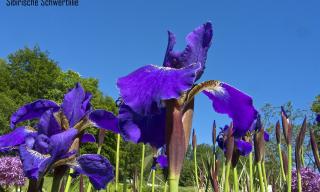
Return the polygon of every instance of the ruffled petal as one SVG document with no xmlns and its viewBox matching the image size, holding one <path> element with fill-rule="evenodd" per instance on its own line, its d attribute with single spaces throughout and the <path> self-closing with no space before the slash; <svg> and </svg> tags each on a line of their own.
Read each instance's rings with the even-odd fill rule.
<svg viewBox="0 0 320 192">
<path fill-rule="evenodd" d="M 72 89 L 66 94 L 65 94 L 63 102 L 61 106 L 63 110 L 64 115 L 66 116 L 69 121 L 70 128 L 71 127 L 72 127 L 81 120 L 90 109 L 91 107 L 90 101 L 92 97 L 91 93 L 86 93 L 80 83 L 77 83 L 75 87 Z"/>
<path fill-rule="evenodd" d="M 49 152 L 52 157 L 56 160 L 60 158 L 67 153 L 74 139 L 78 132 L 77 129 L 73 128 L 71 128 L 67 130 L 58 134 L 53 135 L 50 139 L 49 148 Z"/>
<path fill-rule="evenodd" d="M 38 124 L 38 132 L 39 134 L 43 134 L 49 136 L 49 137 L 53 135 L 61 132 L 62 130 L 61 126 L 60 125 L 57 121 L 54 115 L 54 113 L 52 109 L 49 109 L 41 116 Z"/>
<path fill-rule="evenodd" d="M 142 115 L 147 115 L 160 113 L 160 109 L 163 107 L 161 101 L 163 100 L 180 97 L 181 93 L 191 88 L 194 82 L 195 78 L 195 73 L 200 66 L 200 64 L 195 64 L 181 69 L 176 69 L 164 67 L 158 67 L 153 65 L 149 65 L 142 67 L 128 75 L 124 77 L 118 79 L 117 85 L 120 90 L 121 96 L 126 104 L 130 106 L 134 111 Z"/>
<path fill-rule="evenodd" d="M 137 143 L 140 142 L 147 143 L 156 148 L 162 147 L 165 143 L 165 120 L 166 116 L 165 109 L 161 109 L 160 114 L 144 116 L 142 116 L 134 112 L 129 106 L 125 105 L 121 105 L 120 108 L 118 117 L 119 119 L 119 123 L 120 131 L 122 135 L 125 140 L 130 141 Z"/>
<path fill-rule="evenodd" d="M 240 153 L 240 155 L 245 156 L 247 156 L 252 150 L 252 144 L 248 142 L 247 142 L 239 139 L 235 141 L 235 144 Z"/>
<path fill-rule="evenodd" d="M 212 30 L 212 26 L 210 22 L 208 22 L 197 28 L 186 37 L 187 45 L 183 52 L 174 52 L 173 49 L 175 42 L 175 37 L 173 33 L 169 32 L 168 44 L 164 62 L 163 66 L 179 69 L 188 66 L 193 63 L 201 63 L 201 68 L 197 71 L 196 80 L 200 78 L 204 71 L 207 54 L 207 52 L 210 47 L 213 34 Z"/>
<path fill-rule="evenodd" d="M 207 95 L 212 102 L 214 110 L 219 113 L 226 114 L 233 120 L 234 132 L 234 137 L 240 137 L 244 136 L 251 127 L 252 123 L 253 123 L 257 116 L 257 112 L 253 105 L 253 102 L 251 97 L 235 88 L 225 83 L 220 83 L 219 87 L 214 90 L 205 90 L 203 94 Z"/>
<path fill-rule="evenodd" d="M 85 133 L 81 138 L 81 143 L 86 143 L 91 142 L 92 143 L 96 142 L 96 140 L 94 136 L 95 135 L 93 135 L 89 133 Z"/>
<path fill-rule="evenodd" d="M 76 163 L 71 165 L 72 168 L 79 174 L 83 174 L 87 176 L 92 184 L 95 188 L 97 190 L 104 189 L 109 182 L 114 178 L 114 170 L 112 166 L 108 160 L 104 157 L 100 155 L 96 154 L 85 154 L 77 158 L 77 162 Z"/>
<path fill-rule="evenodd" d="M 40 118 L 43 113 L 48 110 L 51 109 L 54 111 L 55 111 L 59 110 L 59 106 L 54 102 L 49 100 L 41 99 L 36 101 L 25 105 L 21 107 L 11 116 L 10 123 L 11 128 L 14 128 L 16 124 L 23 121 L 28 120 L 39 118 Z"/>
<path fill-rule="evenodd" d="M 41 134 L 37 136 L 35 140 L 34 147 L 35 150 L 43 154 L 48 154 L 49 152 L 49 141 L 50 143 L 49 137 L 43 134 Z"/>
<path fill-rule="evenodd" d="M 50 164 L 51 160 L 51 159 L 50 155 L 44 155 L 36 151 L 29 148 L 25 145 L 21 145 L 19 148 L 20 156 L 21 159 L 23 164 L 23 169 L 26 176 L 30 179 L 36 179 L 36 180 L 43 176 L 43 175 Z"/>
<path fill-rule="evenodd" d="M 119 133 L 118 120 L 118 118 L 112 113 L 108 111 L 100 109 L 101 110 L 95 110 L 91 112 L 90 111 L 89 118 L 90 120 L 96 127 L 101 128 L 112 131 L 116 133 Z"/>
<path fill-rule="evenodd" d="M 36 132 L 29 127 L 20 127 L 13 130 L 13 131 L 7 134 L 0 136 L 0 148 L 11 148 L 22 144 L 25 143 L 26 138 L 31 134 L 36 134 Z"/>
</svg>

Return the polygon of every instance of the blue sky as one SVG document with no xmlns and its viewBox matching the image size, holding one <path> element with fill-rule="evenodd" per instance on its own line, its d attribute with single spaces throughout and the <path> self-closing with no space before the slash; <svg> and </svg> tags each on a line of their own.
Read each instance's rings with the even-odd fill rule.
<svg viewBox="0 0 320 192">
<path fill-rule="evenodd" d="M 193 1 L 118 1 L 80 0 L 80 7 L 5 7 L 5 1 L 0 1 L 0 57 L 5 58 L 8 54 L 26 46 L 32 47 L 38 45 L 50 53 L 50 57 L 57 61 L 64 70 L 71 69 L 78 72 L 85 77 L 94 77 L 100 80 L 100 87 L 104 93 L 114 98 L 118 98 L 118 91 L 115 85 L 117 78 L 125 75 L 139 67 L 148 64 L 162 64 L 167 43 L 167 30 L 174 32 L 177 37 L 177 49 L 182 49 L 185 45 L 184 37 L 196 27 L 209 20 L 213 22 L 214 32 L 214 40 L 208 55 L 206 71 L 201 80 L 215 79 L 224 81 L 246 92 L 254 98 L 254 105 L 259 108 L 268 102 L 278 106 L 288 101 L 292 101 L 295 107 L 305 109 L 309 108 L 316 95 L 320 93 L 320 80 L 319 76 L 320 68 L 320 24 L 319 1 L 295 1 L 291 0 L 273 1 L 234 1 L 202 0 L 197 3 Z M 216 119 L 219 127 L 229 122 L 229 118 L 214 113 L 211 104 L 205 96 L 201 95 L 196 98 L 196 112 L 193 126 L 198 132 L 199 141 L 209 143 L 212 121 Z"/>
</svg>

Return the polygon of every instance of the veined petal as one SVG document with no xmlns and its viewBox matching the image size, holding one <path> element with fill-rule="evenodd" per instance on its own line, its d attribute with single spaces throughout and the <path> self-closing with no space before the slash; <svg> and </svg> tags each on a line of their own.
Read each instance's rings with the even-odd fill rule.
<svg viewBox="0 0 320 192">
<path fill-rule="evenodd" d="M 225 83 L 220 83 L 217 89 L 211 90 L 204 90 L 204 94 L 208 96 L 211 101 L 216 112 L 224 114 L 228 114 L 229 117 L 233 119 L 234 133 L 234 137 L 240 137 L 245 135 L 247 131 L 251 128 L 252 123 L 253 123 L 257 116 L 257 112 L 253 105 L 253 102 L 251 97 L 235 88 Z"/>
<path fill-rule="evenodd" d="M 52 157 L 56 160 L 60 158 L 67 153 L 74 139 L 78 132 L 77 129 L 73 128 L 71 128 L 63 132 L 56 134 L 51 137 L 50 136 L 49 148 L 49 152 Z"/>
<path fill-rule="evenodd" d="M 207 54 L 207 52 L 210 47 L 213 33 L 212 30 L 212 26 L 210 22 L 208 22 L 197 28 L 192 32 L 188 34 L 186 38 L 187 44 L 186 48 L 182 52 L 178 52 L 172 51 L 175 43 L 175 37 L 173 33 L 169 32 L 168 44 L 166 53 L 163 66 L 167 67 L 176 68 L 182 68 L 188 66 L 193 63 L 201 63 L 201 68 L 197 71 L 196 80 L 200 78 L 204 71 Z"/>
<path fill-rule="evenodd" d="M 65 94 L 63 102 L 61 106 L 63 110 L 64 115 L 66 116 L 69 121 L 70 128 L 71 127 L 72 127 L 82 119 L 86 113 L 90 110 L 91 106 L 90 101 L 92 97 L 91 93 L 86 93 L 80 83 L 77 83 L 75 87 L 72 89 L 66 94 Z"/>
<path fill-rule="evenodd" d="M 108 111 L 100 109 L 101 110 L 95 110 L 91 112 L 90 111 L 89 118 L 90 120 L 96 127 L 101 128 L 112 131 L 116 133 L 119 133 L 118 122 L 118 118 L 112 113 Z"/>
<path fill-rule="evenodd" d="M 0 136 L 0 149 L 3 148 L 9 148 L 17 146 L 22 144 L 25 143 L 27 136 L 34 133 L 35 134 L 36 132 L 29 127 L 27 127 L 23 126 L 25 127 L 20 127 L 15 129 L 11 132 L 7 134 Z"/>
<path fill-rule="evenodd" d="M 38 125 L 38 133 L 41 134 L 47 135 L 49 137 L 53 135 L 61 132 L 62 130 L 61 126 L 59 124 L 56 119 L 54 115 L 54 113 L 52 109 L 49 109 L 41 116 Z"/>
<path fill-rule="evenodd" d="M 84 133 L 82 137 L 81 138 L 81 143 L 86 143 L 91 142 L 92 143 L 96 142 L 96 140 L 94 136 L 95 135 L 93 135 L 89 133 Z"/>
<path fill-rule="evenodd" d="M 44 155 L 36 151 L 29 148 L 25 145 L 21 145 L 19 148 L 20 156 L 21 159 L 23 164 L 23 169 L 26 176 L 30 179 L 39 179 L 40 176 L 41 178 L 43 173 L 44 174 L 49 165 L 51 161 L 51 159 L 50 155 Z"/>
<path fill-rule="evenodd" d="M 55 102 L 49 100 L 41 99 L 25 105 L 21 107 L 11 116 L 10 123 L 11 128 L 14 128 L 16 124 L 23 121 L 28 120 L 39 118 L 40 118 L 43 113 L 49 109 L 53 109 L 51 110 L 56 111 L 60 108 L 59 107 Z"/>
<path fill-rule="evenodd" d="M 245 156 L 247 156 L 252 150 L 252 144 L 248 142 L 238 139 L 236 141 L 235 139 L 235 144 L 240 153 L 240 155 Z"/>
<path fill-rule="evenodd" d="M 125 103 L 131 107 L 134 111 L 142 115 L 147 115 L 160 113 L 160 109 L 161 109 L 163 105 L 161 102 L 163 100 L 180 97 L 181 93 L 191 88 L 194 82 L 195 78 L 195 73 L 200 66 L 199 62 L 198 64 L 194 64 L 182 69 L 176 69 L 165 67 L 158 67 L 153 65 L 149 65 L 142 67 L 128 75 L 124 77 L 118 79 L 117 84 L 118 88 L 120 89 L 120 93 Z"/>
<path fill-rule="evenodd" d="M 101 189 L 106 188 L 107 183 L 109 183 L 114 177 L 114 170 L 112 166 L 108 160 L 104 157 L 100 155 L 96 154 L 84 154 L 77 158 L 77 162 L 76 163 L 71 165 L 72 168 L 79 174 L 83 174 L 87 176 L 92 184 L 95 188 L 96 190 L 100 190 Z"/>
<path fill-rule="evenodd" d="M 124 139 L 137 143 L 140 142 L 147 143 L 154 147 L 158 148 L 162 147 L 165 143 L 165 118 L 166 114 L 164 109 L 161 109 L 160 114 L 144 116 L 138 114 L 133 111 L 129 106 L 125 105 L 120 106 L 119 114 L 118 119 L 119 117 L 119 123 L 120 131 Z"/>
</svg>

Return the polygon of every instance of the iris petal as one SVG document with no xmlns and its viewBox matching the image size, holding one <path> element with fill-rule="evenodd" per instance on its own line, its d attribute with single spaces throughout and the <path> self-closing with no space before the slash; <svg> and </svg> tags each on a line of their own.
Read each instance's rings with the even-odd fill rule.
<svg viewBox="0 0 320 192">
<path fill-rule="evenodd" d="M 21 107 L 11 116 L 10 123 L 11 128 L 14 128 L 16 124 L 23 121 L 28 120 L 39 118 L 40 118 L 43 113 L 49 109 L 53 109 L 51 110 L 56 111 L 60 108 L 59 107 L 55 102 L 49 100 L 41 99 L 36 101 L 25 105 Z"/>
<path fill-rule="evenodd" d="M 49 155 L 44 155 L 27 147 L 26 145 L 20 145 L 19 150 L 20 157 L 22 161 L 23 165 L 23 169 L 26 176 L 31 179 L 37 179 L 42 176 L 48 167 L 52 159 L 51 158 Z"/>
<path fill-rule="evenodd" d="M 181 95 L 181 93 L 191 88 L 194 82 L 195 78 L 195 73 L 200 66 L 199 62 L 198 64 L 194 64 L 182 69 L 175 69 L 164 67 L 158 67 L 153 65 L 149 65 L 142 67 L 128 75 L 124 77 L 118 79 L 117 84 L 118 88 L 120 89 L 120 93 L 125 103 L 130 106 L 133 110 L 142 115 L 147 115 L 159 113 L 162 106 L 161 101 L 166 99 L 177 98 Z"/>
<path fill-rule="evenodd" d="M 211 90 L 204 90 L 204 94 L 208 96 L 211 101 L 216 112 L 224 114 L 228 114 L 229 117 L 233 119 L 234 133 L 234 137 L 239 137 L 244 136 L 251 126 L 257 116 L 257 112 L 253 105 L 253 102 L 251 97 L 235 88 L 225 83 L 220 83 L 219 89 Z"/>
<path fill-rule="evenodd" d="M 90 101 L 92 97 L 91 93 L 86 93 L 80 83 L 77 83 L 75 87 L 72 89 L 66 94 L 65 94 L 63 102 L 61 106 L 63 110 L 64 115 L 66 116 L 69 121 L 70 128 L 71 127 L 72 127 L 81 120 L 90 109 L 91 108 Z"/>
<path fill-rule="evenodd" d="M 251 143 L 250 143 L 239 139 L 235 141 L 235 144 L 240 153 L 240 155 L 245 156 L 246 156 L 252 151 L 252 147 Z"/>
<path fill-rule="evenodd" d="M 168 167 L 168 160 L 166 156 L 164 155 L 159 155 L 156 160 L 156 161 L 162 169 Z"/>
<path fill-rule="evenodd" d="M 83 174 L 87 176 L 94 187 L 98 190 L 105 188 L 106 188 L 107 183 L 109 183 L 114 177 L 114 170 L 112 166 L 108 160 L 104 157 L 100 155 L 96 154 L 85 154 L 77 158 L 77 162 L 76 165 L 71 165 L 74 170 L 79 174 Z"/>
<path fill-rule="evenodd" d="M 121 105 L 119 112 L 119 125 L 121 133 L 124 139 L 137 143 L 139 142 L 148 143 L 152 146 L 158 148 L 162 147 L 165 143 L 165 120 L 166 116 L 165 109 L 162 108 L 160 114 L 144 116 L 138 114 L 133 111 L 129 106 L 125 105 Z"/>
<path fill-rule="evenodd" d="M 71 128 L 63 132 L 56 134 L 51 137 L 50 136 L 49 148 L 49 152 L 54 159 L 56 160 L 60 158 L 65 154 L 67 153 L 74 139 L 78 132 L 77 129 L 73 128 Z"/>
<path fill-rule="evenodd" d="M 62 131 L 61 127 L 58 122 L 57 122 L 52 109 L 49 109 L 41 116 L 38 124 L 38 133 L 46 135 L 50 137 L 50 136 L 58 133 Z"/>
<path fill-rule="evenodd" d="M 95 135 L 93 135 L 89 133 L 85 133 L 81 138 L 81 143 L 86 143 L 91 142 L 92 143 L 96 142 L 96 140 L 94 136 Z"/>
<path fill-rule="evenodd" d="M 176 52 L 172 50 L 175 44 L 175 38 L 174 34 L 170 32 L 168 33 L 169 37 L 167 49 L 163 65 L 166 67 L 177 68 L 182 68 L 187 66 L 193 63 L 201 63 L 201 68 L 197 71 L 196 80 L 200 78 L 204 71 L 207 54 L 207 52 L 210 47 L 213 33 L 212 30 L 212 26 L 210 22 L 208 22 L 197 28 L 192 32 L 188 34 L 186 38 L 187 44 L 186 48 L 181 52 Z"/>
<path fill-rule="evenodd" d="M 116 133 L 119 133 L 118 122 L 118 118 L 112 113 L 108 111 L 100 109 L 101 110 L 95 110 L 91 112 L 90 111 L 89 117 L 90 121 L 97 127 L 112 131 Z"/>
<path fill-rule="evenodd" d="M 25 141 L 28 135 L 35 133 L 35 131 L 30 129 L 29 127 L 20 127 L 13 130 L 13 131 L 7 134 L 0 136 L 0 148 L 9 148 L 17 146 L 22 144 L 26 142 Z"/>
<path fill-rule="evenodd" d="M 268 142 L 269 142 L 270 138 L 269 139 L 269 135 L 265 130 L 264 132 L 264 140 Z"/>
</svg>

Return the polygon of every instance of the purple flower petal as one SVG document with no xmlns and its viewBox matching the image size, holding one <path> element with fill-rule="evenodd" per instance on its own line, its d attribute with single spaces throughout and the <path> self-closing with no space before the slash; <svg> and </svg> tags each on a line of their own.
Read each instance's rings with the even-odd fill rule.
<svg viewBox="0 0 320 192">
<path fill-rule="evenodd" d="M 240 137 L 245 135 L 248 130 L 250 130 L 252 124 L 257 116 L 257 112 L 253 105 L 252 98 L 244 93 L 233 87 L 229 85 L 224 83 L 220 83 L 220 87 L 214 90 L 205 90 L 204 92 L 209 98 L 212 101 L 214 110 L 219 113 L 226 114 L 233 120 L 234 132 L 234 137 Z"/>
<path fill-rule="evenodd" d="M 74 139 L 78 132 L 77 129 L 73 128 L 71 128 L 63 132 L 56 134 L 51 137 L 50 138 L 49 148 L 49 152 L 51 155 L 55 160 L 61 158 L 61 156 L 62 156 L 67 153 Z"/>
<path fill-rule="evenodd" d="M 240 155 L 245 156 L 247 156 L 252 150 L 252 144 L 248 142 L 238 139 L 236 141 L 235 139 L 235 144 L 240 153 Z"/>
<path fill-rule="evenodd" d="M 25 141 L 28 135 L 37 133 L 33 130 L 32 130 L 28 127 L 20 127 L 13 130 L 13 131 L 7 134 L 0 136 L 0 148 L 9 148 L 17 146 L 22 144 L 26 142 Z"/>
<path fill-rule="evenodd" d="M 96 142 L 96 140 L 94 136 L 95 135 L 93 135 L 89 133 L 84 133 L 82 137 L 81 138 L 81 143 L 86 143 L 91 142 L 92 143 Z"/>
<path fill-rule="evenodd" d="M 320 123 L 320 114 L 317 114 L 316 119 L 317 122 Z"/>
<path fill-rule="evenodd" d="M 121 133 L 124 139 L 137 143 L 140 142 L 147 143 L 154 147 L 158 148 L 162 147 L 165 143 L 165 118 L 166 114 L 164 109 L 161 110 L 160 114 L 144 116 L 142 116 L 134 112 L 129 106 L 125 105 L 121 105 L 119 112 L 119 125 Z"/>
<path fill-rule="evenodd" d="M 86 93 L 80 83 L 77 83 L 75 87 L 72 89 L 66 94 L 65 94 L 63 102 L 61 106 L 63 110 L 64 115 L 66 116 L 69 121 L 70 128 L 71 127 L 72 127 L 81 120 L 90 109 L 91 108 L 90 101 L 92 97 L 91 93 Z"/>
<path fill-rule="evenodd" d="M 201 68 L 197 71 L 196 80 L 200 78 L 204 71 L 207 54 L 208 49 L 210 48 L 212 36 L 212 26 L 210 22 L 208 22 L 197 28 L 186 37 L 187 45 L 183 52 L 176 52 L 172 50 L 175 44 L 175 38 L 174 33 L 168 32 L 169 37 L 168 40 L 168 44 L 166 53 L 163 66 L 168 67 L 180 69 L 194 63 L 201 63 Z"/>
<path fill-rule="evenodd" d="M 89 179 L 92 184 L 95 188 L 97 190 L 103 189 L 106 188 L 107 183 L 109 183 L 114 177 L 114 170 L 112 166 L 108 160 L 104 157 L 100 155 L 96 154 L 85 154 L 77 158 L 77 162 L 76 165 L 71 165 L 72 167 L 77 173 L 86 175 Z"/>
<path fill-rule="evenodd" d="M 268 142 L 269 142 L 270 139 L 269 136 L 268 132 L 264 131 L 264 140 Z"/>
<path fill-rule="evenodd" d="M 36 101 L 25 105 L 21 107 L 11 116 L 10 123 L 11 128 L 14 128 L 16 124 L 23 121 L 28 120 L 39 118 L 40 118 L 43 113 L 49 109 L 53 109 L 51 110 L 56 111 L 60 108 L 59 107 L 55 102 L 49 100 L 41 99 Z"/>
<path fill-rule="evenodd" d="M 173 98 L 178 98 L 182 92 L 186 91 L 191 88 L 194 82 L 195 78 L 195 72 L 200 66 L 200 64 L 196 64 L 180 69 L 173 69 L 165 67 L 158 67 L 153 65 L 149 65 L 142 67 L 128 75 L 117 80 L 117 85 L 120 90 L 120 93 L 125 103 L 130 106 L 133 110 L 142 115 L 147 115 L 159 113 L 161 108 L 163 104 L 160 101 Z"/>
<path fill-rule="evenodd" d="M 163 155 L 159 155 L 156 160 L 156 161 L 163 170 L 165 168 L 168 167 L 168 161 L 167 156 Z"/>
<path fill-rule="evenodd" d="M 44 155 L 36 151 L 29 148 L 25 145 L 20 145 L 19 149 L 20 155 L 23 165 L 23 169 L 26 176 L 30 179 L 36 179 L 36 180 L 44 174 L 49 165 L 51 161 L 51 159 L 50 155 Z"/>
<path fill-rule="evenodd" d="M 43 154 L 48 154 L 49 152 L 49 141 L 50 143 L 49 137 L 43 134 L 41 134 L 36 137 L 34 145 L 34 149 L 38 152 L 42 153 Z"/>
<path fill-rule="evenodd" d="M 89 118 L 90 120 L 96 127 L 101 128 L 112 131 L 116 133 L 119 133 L 118 122 L 118 118 L 112 113 L 108 111 L 100 109 L 101 110 L 95 110 L 91 112 L 90 111 Z"/>
<path fill-rule="evenodd" d="M 46 135 L 50 137 L 50 136 L 61 132 L 62 131 L 61 127 L 57 121 L 54 115 L 54 113 L 52 109 L 49 109 L 41 116 L 38 125 L 38 133 Z"/>
</svg>

